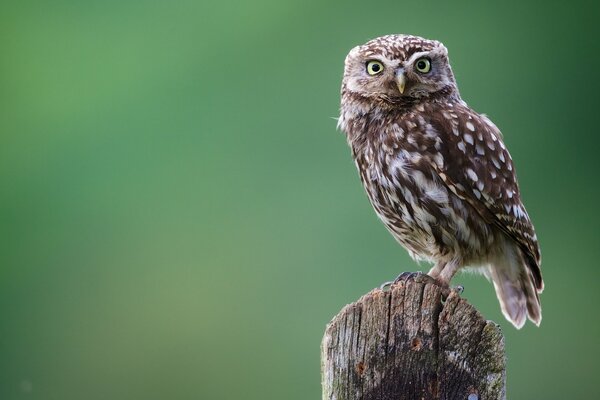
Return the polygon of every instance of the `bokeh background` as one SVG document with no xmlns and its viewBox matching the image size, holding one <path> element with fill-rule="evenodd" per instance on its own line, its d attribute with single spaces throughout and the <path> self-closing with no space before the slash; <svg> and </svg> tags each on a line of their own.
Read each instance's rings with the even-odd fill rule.
<svg viewBox="0 0 600 400">
<path fill-rule="evenodd" d="M 377 220 L 363 192 L 343 135 L 335 129 L 343 60 L 349 48 L 385 33 L 410 33 L 441 40 L 447 45 L 463 98 L 476 110 L 487 113 L 503 131 L 518 170 L 523 196 L 541 241 L 546 290 L 542 296 L 544 319 L 539 329 L 530 324 L 517 332 L 502 317 L 491 285 L 481 277 L 461 276 L 456 281 L 466 286 L 464 296 L 505 329 L 508 363 L 508 399 L 589 399 L 598 395 L 599 322 L 598 147 L 598 10 L 577 1 L 533 3 L 520 2 L 280 1 L 101 1 L 3 1 L 0 11 L 0 399 L 278 399 L 320 399 L 319 345 L 326 323 L 342 306 L 403 271 L 428 268 L 415 265 Z"/>
</svg>

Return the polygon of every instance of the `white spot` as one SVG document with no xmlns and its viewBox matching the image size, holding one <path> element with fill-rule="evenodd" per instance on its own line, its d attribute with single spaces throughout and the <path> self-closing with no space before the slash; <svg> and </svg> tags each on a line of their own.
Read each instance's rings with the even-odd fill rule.
<svg viewBox="0 0 600 400">
<path fill-rule="evenodd" d="M 477 174 L 471 169 L 469 167 L 466 171 L 467 174 L 469 178 L 475 182 L 479 181 L 478 180 L 478 178 Z"/>
<path fill-rule="evenodd" d="M 434 160 L 437 166 L 441 168 L 443 167 L 444 163 L 444 159 L 442 154 L 440 153 L 436 153 L 434 156 Z"/>
<path fill-rule="evenodd" d="M 457 127 L 455 126 L 453 126 L 452 129 L 452 131 L 455 136 L 459 136 L 459 132 Z"/>
<path fill-rule="evenodd" d="M 492 170 L 490 172 L 490 177 L 491 175 L 492 179 L 495 179 L 497 176 L 496 172 Z"/>
<path fill-rule="evenodd" d="M 493 142 L 487 142 L 487 145 L 489 149 L 493 151 L 494 149 L 495 151 L 495 146 Z"/>
<path fill-rule="evenodd" d="M 460 141 L 457 145 L 460 150 L 464 153 L 466 154 L 466 147 L 464 142 L 462 141 Z"/>
<path fill-rule="evenodd" d="M 500 162 L 501 160 L 504 164 L 506 160 L 505 159 L 503 152 L 500 152 L 499 155 Z"/>
<path fill-rule="evenodd" d="M 510 171 L 514 170 L 513 169 L 512 163 L 508 162 L 507 165 L 508 170 Z"/>
<path fill-rule="evenodd" d="M 468 143 L 472 145 L 474 144 L 474 140 L 472 135 L 467 133 L 465 133 L 464 136 L 464 140 Z"/>
<path fill-rule="evenodd" d="M 475 128 L 472 122 L 468 121 L 466 123 L 467 130 L 468 129 L 473 132 L 475 131 Z"/>
<path fill-rule="evenodd" d="M 483 191 L 484 187 L 484 182 L 482 181 L 478 181 L 477 186 L 477 188 L 481 191 Z"/>
<path fill-rule="evenodd" d="M 438 203 L 448 203 L 448 198 L 447 191 L 441 186 L 437 184 L 433 181 L 429 179 L 427 179 L 423 173 L 419 171 L 413 171 L 412 177 L 415 183 L 423 192 L 426 196 L 430 198 L 434 201 Z"/>
<path fill-rule="evenodd" d="M 415 164 L 417 164 L 422 159 L 423 155 L 419 152 L 412 152 L 408 154 L 410 155 L 410 161 Z"/>
<path fill-rule="evenodd" d="M 483 147 L 481 145 L 477 144 L 476 146 L 476 150 L 477 154 L 482 155 L 486 154 L 485 153 Z"/>
<path fill-rule="evenodd" d="M 425 130 L 426 134 L 425 136 L 432 138 L 433 138 L 437 136 L 437 132 L 436 131 L 431 124 L 425 124 Z"/>
<path fill-rule="evenodd" d="M 492 128 L 496 128 L 495 126 L 487 116 L 487 115 L 482 114 L 481 116 L 482 116 L 484 121 L 488 126 Z"/>
<path fill-rule="evenodd" d="M 481 132 L 479 132 L 477 136 L 479 141 L 483 141 L 483 136 Z"/>
<path fill-rule="evenodd" d="M 491 159 L 494 165 L 497 169 L 500 169 L 501 167 L 499 162 L 493 157 L 491 157 Z"/>
<path fill-rule="evenodd" d="M 512 198 L 513 196 L 513 191 L 511 190 L 507 190 L 506 193 L 508 197 L 508 198 Z"/>
<path fill-rule="evenodd" d="M 505 150 L 506 148 L 503 142 L 501 141 L 499 142 L 502 149 Z"/>
<path fill-rule="evenodd" d="M 479 190 L 475 189 L 474 188 L 473 192 L 478 199 L 481 199 L 481 192 Z"/>
<path fill-rule="evenodd" d="M 390 168 L 389 168 L 392 176 L 396 175 L 398 173 L 403 174 L 401 175 L 407 176 L 408 174 L 408 164 L 406 155 L 403 151 L 399 156 L 393 159 L 390 164 Z"/>
<path fill-rule="evenodd" d="M 404 130 L 397 124 L 393 124 L 391 129 L 393 133 L 396 138 L 403 138 L 404 136 Z"/>
<path fill-rule="evenodd" d="M 521 218 L 526 216 L 526 214 L 523 209 L 520 205 L 516 205 L 513 207 L 513 211 L 514 215 L 518 218 Z"/>
</svg>

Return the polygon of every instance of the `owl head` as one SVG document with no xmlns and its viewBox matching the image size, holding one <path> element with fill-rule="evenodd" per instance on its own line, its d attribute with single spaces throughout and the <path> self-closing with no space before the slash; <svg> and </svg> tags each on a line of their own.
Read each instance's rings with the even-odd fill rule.
<svg viewBox="0 0 600 400">
<path fill-rule="evenodd" d="M 342 88 L 342 92 L 351 93 L 364 98 L 392 103 L 409 102 L 438 94 L 443 95 L 458 95 L 456 84 L 448 59 L 447 50 L 442 43 L 415 36 L 403 35 L 389 35 L 374 39 L 352 49 L 346 58 Z"/>
</svg>

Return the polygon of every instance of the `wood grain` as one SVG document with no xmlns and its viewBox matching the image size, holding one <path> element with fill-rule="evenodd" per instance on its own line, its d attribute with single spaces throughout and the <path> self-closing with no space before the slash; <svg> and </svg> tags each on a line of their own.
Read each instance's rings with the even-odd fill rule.
<svg viewBox="0 0 600 400">
<path fill-rule="evenodd" d="M 478 311 L 453 291 L 442 302 L 442 289 L 429 281 L 417 279 L 396 283 L 387 291 L 376 289 L 365 295 L 354 303 L 348 305 L 328 324 L 321 346 L 323 400 L 398 400 L 411 399 L 488 400 L 505 399 L 505 369 L 504 338 L 498 325 L 484 319 Z"/>
</svg>

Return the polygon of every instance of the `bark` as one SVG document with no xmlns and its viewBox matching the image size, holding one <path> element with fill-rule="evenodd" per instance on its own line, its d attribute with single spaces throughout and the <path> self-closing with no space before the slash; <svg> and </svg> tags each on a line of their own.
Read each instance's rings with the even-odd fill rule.
<svg viewBox="0 0 600 400">
<path fill-rule="evenodd" d="M 443 302 L 442 289 L 429 281 L 422 281 L 418 279 L 396 283 L 387 291 L 376 289 L 365 295 L 356 302 L 348 305 L 328 324 L 322 343 L 321 351 L 323 399 L 328 400 L 400 400 L 409 399 L 488 400 L 505 399 L 505 368 L 504 339 L 499 326 L 485 319 L 454 290 Z"/>
</svg>

